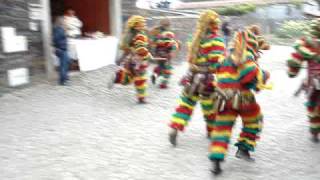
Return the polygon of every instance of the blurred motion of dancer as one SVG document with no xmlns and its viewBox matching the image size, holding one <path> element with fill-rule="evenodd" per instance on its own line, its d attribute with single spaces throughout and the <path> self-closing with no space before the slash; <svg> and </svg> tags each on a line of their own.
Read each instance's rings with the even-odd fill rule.
<svg viewBox="0 0 320 180">
<path fill-rule="evenodd" d="M 201 13 L 197 26 L 197 29 L 194 35 L 192 43 L 189 49 L 188 62 L 189 60 L 189 73 L 180 81 L 184 88 L 180 98 L 179 105 L 176 109 L 176 111 L 172 116 L 170 127 L 169 139 L 172 145 L 176 146 L 178 131 L 183 131 L 188 124 L 197 102 L 200 102 L 203 114 L 207 124 L 206 130 L 207 128 L 208 137 L 212 130 L 215 119 L 214 102 L 212 95 L 214 91 L 214 85 L 215 81 L 214 76 L 216 72 L 216 66 L 223 61 L 225 49 L 223 38 L 218 35 L 220 24 L 219 14 L 211 10 L 208 10 Z"/>
<path fill-rule="evenodd" d="M 213 162 L 213 174 L 219 174 L 222 172 L 220 164 L 225 158 L 230 140 L 233 126 L 238 116 L 241 117 L 243 128 L 237 143 L 235 144 L 238 148 L 236 155 L 236 157 L 248 160 L 252 160 L 249 152 L 254 151 L 259 134 L 262 128 L 262 123 L 263 117 L 258 103 L 256 102 L 254 92 L 271 88 L 271 87 L 265 84 L 269 77 L 269 73 L 261 69 L 258 64 L 257 60 L 259 57 L 259 50 L 263 48 L 267 49 L 270 48 L 263 43 L 262 38 L 258 36 L 259 31 L 257 26 L 253 26 L 243 31 L 237 32 L 233 40 L 233 44 L 230 50 L 230 54 L 217 70 L 217 85 L 222 91 L 225 96 L 218 96 L 216 102 L 217 113 L 216 120 L 213 124 L 214 126 L 211 135 L 211 143 L 209 159 Z"/>
<path fill-rule="evenodd" d="M 124 32 L 124 36 L 122 40 L 121 49 L 123 52 L 123 56 L 117 62 L 118 65 L 122 64 L 122 68 L 116 72 L 116 76 L 111 83 L 116 83 L 124 85 L 128 85 L 129 84 L 134 83 L 136 90 L 138 103 L 142 104 L 147 102 L 145 101 L 146 95 L 147 81 L 146 72 L 151 55 L 148 49 L 148 43 L 149 45 L 148 38 L 146 32 L 145 22 L 145 18 L 141 16 L 131 16 L 127 22 L 126 28 Z"/>
<path fill-rule="evenodd" d="M 157 64 L 151 77 L 153 84 L 156 84 L 156 81 L 159 76 L 160 79 L 160 83 L 159 87 L 162 89 L 166 89 L 168 86 L 169 81 L 171 76 L 173 67 L 172 66 L 171 60 L 175 57 L 177 52 L 179 48 L 179 44 L 177 40 L 176 39 L 175 35 L 170 29 L 170 20 L 167 18 L 160 21 L 160 26 L 159 26 L 155 28 L 150 31 L 151 39 L 151 45 L 153 46 L 155 53 L 155 57 L 157 57 L 162 58 L 157 60 Z"/>
<path fill-rule="evenodd" d="M 288 72 L 289 76 L 293 78 L 297 75 L 302 66 L 303 62 L 307 62 L 307 79 L 302 83 L 301 90 L 305 90 L 308 96 L 308 101 L 306 104 L 308 112 L 308 116 L 310 121 L 310 131 L 312 135 L 312 140 L 315 142 L 319 142 L 320 124 L 320 17 L 312 22 L 311 27 L 310 36 L 304 37 L 297 41 L 296 45 L 294 47 L 295 51 L 292 55 L 291 59 L 289 59 L 287 64 L 289 68 Z"/>
</svg>

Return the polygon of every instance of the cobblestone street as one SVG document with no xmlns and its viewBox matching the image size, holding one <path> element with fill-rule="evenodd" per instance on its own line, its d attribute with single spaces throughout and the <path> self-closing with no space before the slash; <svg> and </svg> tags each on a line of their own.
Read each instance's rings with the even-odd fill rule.
<svg viewBox="0 0 320 180">
<path fill-rule="evenodd" d="M 58 86 L 53 83 L 41 83 L 28 88 L 3 95 L 0 99 L 0 180 L 209 180 L 213 179 L 240 180 L 320 180 L 320 144 L 315 144 L 310 141 L 306 112 L 303 104 L 305 100 L 303 95 L 296 98 L 292 96 L 300 84 L 300 80 L 305 76 L 303 71 L 297 79 L 288 79 L 286 72 L 286 60 L 289 56 L 290 48 L 281 46 L 273 46 L 270 52 L 266 52 L 261 60 L 262 66 L 271 73 L 274 90 L 261 92 L 258 96 L 265 117 L 264 122 L 264 129 L 256 151 L 253 155 L 256 162 L 245 162 L 234 157 L 236 148 L 230 144 L 229 156 L 223 165 L 224 173 L 221 177 L 215 177 L 210 173 L 211 164 L 207 157 L 209 141 L 206 137 L 205 126 L 199 107 L 194 114 L 193 119 L 185 133 L 179 135 L 178 147 L 174 148 L 168 143 L 168 123 L 176 105 L 176 100 L 182 88 L 177 85 L 180 78 L 186 70 L 186 64 L 176 64 L 174 77 L 171 82 L 171 88 L 163 91 L 150 84 L 148 104 L 137 106 L 133 86 L 116 86 L 111 90 L 107 89 L 107 75 L 110 69 L 106 68 L 97 71 L 85 73 L 72 77 L 72 86 L 64 87 Z M 232 143 L 234 143 L 240 129 L 239 122 L 233 133 Z"/>
</svg>

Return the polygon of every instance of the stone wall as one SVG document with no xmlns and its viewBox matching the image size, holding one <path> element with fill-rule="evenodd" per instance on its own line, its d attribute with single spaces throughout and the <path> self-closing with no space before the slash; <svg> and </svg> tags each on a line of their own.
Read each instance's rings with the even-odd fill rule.
<svg viewBox="0 0 320 180">
<path fill-rule="evenodd" d="M 41 31 L 41 25 L 39 20 L 34 20 L 30 19 L 29 15 L 30 11 L 29 4 L 40 4 L 40 0 L 0 0 L 0 26 L 8 26 L 16 28 L 17 34 L 18 35 L 26 36 L 28 41 L 28 52 L 8 53 L 3 53 L 2 38 L 0 41 L 0 86 L 7 86 L 6 78 L 6 74 L 7 70 L 21 67 L 25 67 L 29 68 L 31 75 L 37 73 L 44 72 L 44 64 L 43 51 Z M 32 22 L 36 23 L 39 29 L 35 31 L 30 30 L 29 23 Z M 0 37 L 1 38 L 1 33 Z"/>
</svg>

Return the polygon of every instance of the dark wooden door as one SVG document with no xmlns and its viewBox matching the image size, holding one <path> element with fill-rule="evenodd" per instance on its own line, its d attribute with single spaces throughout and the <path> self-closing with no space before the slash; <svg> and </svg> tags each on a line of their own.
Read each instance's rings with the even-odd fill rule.
<svg viewBox="0 0 320 180">
<path fill-rule="evenodd" d="M 109 0 L 51 0 L 51 9 L 52 19 L 56 16 L 63 15 L 64 10 L 66 7 L 70 7 L 76 11 L 77 15 L 84 25 L 82 31 L 85 32 L 92 32 L 99 31 L 103 32 L 107 34 L 110 34 L 110 30 L 109 9 Z"/>
</svg>

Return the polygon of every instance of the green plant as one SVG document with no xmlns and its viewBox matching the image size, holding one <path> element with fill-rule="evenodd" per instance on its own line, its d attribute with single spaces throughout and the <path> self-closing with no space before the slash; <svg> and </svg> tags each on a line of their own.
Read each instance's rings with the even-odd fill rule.
<svg viewBox="0 0 320 180">
<path fill-rule="evenodd" d="M 295 38 L 303 36 L 308 34 L 309 30 L 309 25 L 310 21 L 303 21 L 305 20 L 297 21 L 291 21 L 293 20 L 284 22 L 276 33 L 276 36 L 280 38 Z"/>
<path fill-rule="evenodd" d="M 231 6 L 227 7 L 223 7 L 214 9 L 215 11 L 221 15 L 227 16 L 231 16 L 242 15 L 252 12 L 256 10 L 256 5 L 252 4 L 243 4 L 239 5 Z"/>
<path fill-rule="evenodd" d="M 290 0 L 291 2 L 290 3 L 294 5 L 299 9 L 301 9 L 303 5 L 303 2 L 304 4 L 305 0 Z"/>
</svg>

